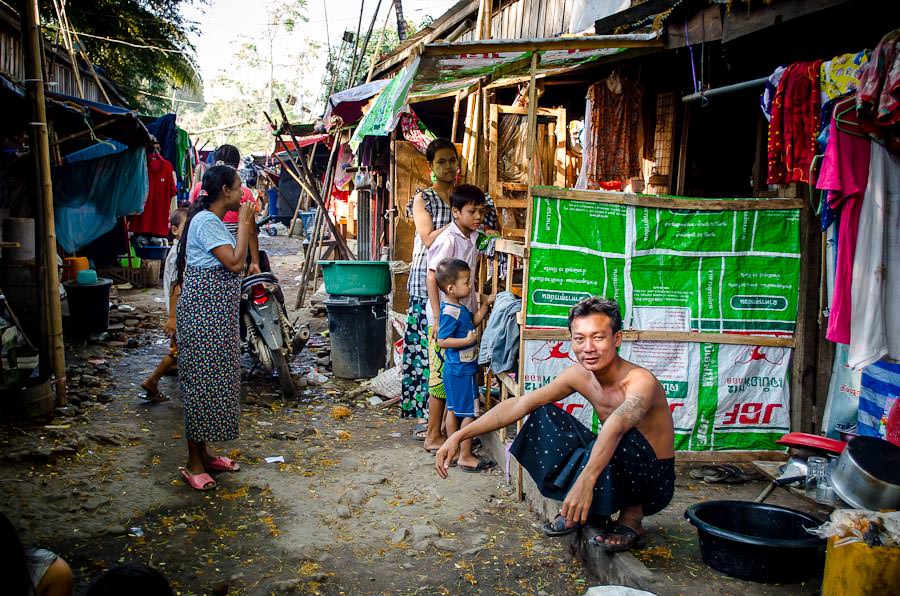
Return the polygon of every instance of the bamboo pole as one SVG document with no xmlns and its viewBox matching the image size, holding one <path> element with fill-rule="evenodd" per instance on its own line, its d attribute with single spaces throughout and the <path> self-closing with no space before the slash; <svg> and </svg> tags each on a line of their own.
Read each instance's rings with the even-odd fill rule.
<svg viewBox="0 0 900 596">
<path fill-rule="evenodd" d="M 295 303 L 295 308 L 302 308 L 308 289 L 310 271 L 316 272 L 316 267 L 313 263 L 317 260 L 323 243 L 324 233 L 324 220 L 331 221 L 327 213 L 327 198 L 325 205 L 317 210 L 313 235 L 309 242 L 305 256 L 304 265 L 300 285 Z M 334 143 L 327 168 L 323 187 L 330 193 L 334 178 L 336 161 L 340 146 L 341 132 L 335 134 Z M 317 272 L 313 279 L 317 276 Z"/>
<path fill-rule="evenodd" d="M 57 261 L 57 253 L 49 145 L 44 88 L 41 47 L 42 39 L 40 30 L 37 0 L 23 1 L 22 28 L 26 61 L 26 88 L 32 104 L 31 134 L 39 192 L 38 211 L 36 219 L 39 227 L 39 238 L 36 244 L 41 250 L 36 273 L 41 285 L 41 296 L 43 320 L 40 356 L 40 368 L 42 375 L 52 371 L 56 392 L 56 404 L 63 407 L 66 403 L 66 373 Z"/>
<path fill-rule="evenodd" d="M 74 44 L 70 32 L 71 32 L 65 12 L 65 7 L 64 3 L 60 3 L 56 0 L 53 0 L 53 4 L 64 42 L 70 59 L 78 93 L 83 99 L 85 95 L 79 71 L 80 70 L 74 48 Z M 25 4 L 30 4 L 31 0 L 26 0 Z M 29 10 L 26 6 L 26 12 Z"/>
<path fill-rule="evenodd" d="M 454 100 L 453 117 L 450 139 L 452 143 L 456 144 L 459 116 L 459 111 L 461 98 L 461 94 L 457 92 Z"/>
<path fill-rule="evenodd" d="M 292 154 L 287 152 L 288 160 L 298 172 L 290 168 L 286 167 L 286 163 L 277 153 L 275 156 L 290 176 L 296 180 L 298 184 L 307 186 L 311 196 L 319 209 L 325 209 L 324 202 L 318 189 L 315 185 L 315 181 L 308 169 L 304 160 L 298 160 L 301 168 L 297 168 L 297 163 L 293 158 Z M 325 219 L 335 237 L 339 252 L 343 258 L 349 258 L 350 251 L 339 232 L 329 218 Z M 263 112 L 278 140 L 284 145 L 283 139 L 270 115 L 266 112 Z M 276 99 L 276 105 L 283 111 L 279 100 Z M 300 178 L 302 173 L 303 179 Z"/>
<path fill-rule="evenodd" d="M 370 66 L 365 83 L 371 82 L 373 76 L 375 65 L 378 59 L 382 47 L 386 29 L 391 10 L 394 6 L 394 3 L 392 2 L 385 14 L 385 17 L 378 41 L 370 63 Z"/>
<path fill-rule="evenodd" d="M 534 183 L 534 168 L 530 165 L 533 164 L 537 121 L 536 71 L 540 57 L 539 52 L 534 52 L 531 57 L 530 78 L 528 93 L 527 140 L 526 153 L 529 166 L 527 176 L 529 201 L 526 211 L 526 222 L 525 241 L 526 247 L 530 245 L 532 207 L 531 209 L 532 188 Z M 528 296 L 528 259 L 522 259 L 523 274 L 522 279 L 522 304 L 521 311 L 523 328 L 526 320 Z M 525 335 L 523 331 L 520 335 L 520 356 L 518 381 L 520 389 L 520 395 L 524 385 L 526 360 L 524 356 L 525 352 Z M 517 465 L 517 497 L 519 501 L 524 500 L 523 479 L 522 465 Z M 521 431 L 522 422 L 520 419 L 517 423 L 517 429 Z"/>
<path fill-rule="evenodd" d="M 381 4 L 382 0 L 377 0 L 377 4 L 368 28 L 364 42 L 359 53 L 359 61 L 354 63 L 354 65 L 351 71 L 351 77 L 348 83 L 348 88 L 351 88 L 355 86 L 355 78 L 358 71 L 362 66 L 364 61 L 366 48 L 367 49 L 371 34 L 373 30 Z"/>
<path fill-rule="evenodd" d="M 307 194 L 305 186 L 301 188 L 302 192 L 298 196 L 297 203 L 292 217 L 290 221 L 290 225 L 288 233 L 288 238 L 292 237 L 295 224 L 300 211 L 303 200 Z M 313 144 L 308 161 L 308 167 L 311 169 L 316 149 L 317 149 L 318 142 Z M 294 147 L 298 152 L 298 158 L 299 156 L 299 147 Z"/>
<path fill-rule="evenodd" d="M 300 159 L 298 161 L 302 169 L 303 174 L 308 182 L 310 195 L 315 201 L 318 194 L 317 206 L 321 206 L 323 209 L 327 207 L 327 198 L 330 194 L 330 182 L 326 181 L 328 185 L 323 187 L 329 194 L 323 198 L 320 188 L 316 185 L 316 181 L 311 171 L 311 166 L 308 166 L 304 160 Z M 351 258 L 351 253 L 343 237 L 336 228 L 330 218 L 326 218 L 329 225 L 335 238 L 336 245 L 340 256 L 345 259 Z M 299 142 L 295 134 L 281 102 L 279 98 L 275 102 L 295 147 L 299 147 Z M 339 146 L 340 137 L 342 128 L 336 131 L 335 142 L 335 147 Z M 333 162 L 336 157 L 336 153 L 337 149 L 333 149 Z M 293 162 L 293 156 L 289 153 L 289 156 Z"/>
</svg>

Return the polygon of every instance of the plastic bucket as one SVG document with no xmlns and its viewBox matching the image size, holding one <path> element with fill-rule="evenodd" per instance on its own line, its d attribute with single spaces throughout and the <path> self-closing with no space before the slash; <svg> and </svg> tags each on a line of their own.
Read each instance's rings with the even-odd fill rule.
<svg viewBox="0 0 900 596">
<path fill-rule="evenodd" d="M 3 393 L 0 397 L 0 404 L 4 413 L 13 418 L 29 418 L 47 415 L 53 411 L 55 406 L 55 397 L 49 381 L 32 384 L 28 380 L 21 386 L 4 388 Z"/>
<path fill-rule="evenodd" d="M 85 257 L 66 257 L 64 260 L 62 281 L 76 280 L 79 271 L 86 270 L 89 268 L 89 260 Z"/>
<path fill-rule="evenodd" d="M 389 294 L 391 290 L 391 277 L 390 264 L 386 261 L 318 261 L 322 269 L 326 292 L 331 295 L 348 296 L 381 296 Z"/>
<path fill-rule="evenodd" d="M 684 516 L 697 528 L 701 555 L 704 562 L 714 569 L 736 578 L 765 583 L 793 583 L 805 580 L 821 570 L 824 541 L 806 530 L 823 524 L 820 520 L 805 513 L 783 507 L 761 503 L 738 501 L 708 501 L 688 507 Z"/>
<path fill-rule="evenodd" d="M 849 594 L 856 596 L 878 596 L 888 593 L 891 585 L 896 587 L 900 586 L 900 547 L 870 547 L 864 543 L 850 543 L 835 547 L 836 538 L 831 536 L 828 540 L 824 576 L 821 588 L 821 596 L 843 596 Z"/>
<path fill-rule="evenodd" d="M 305 238 L 311 239 L 314 232 L 314 222 L 317 211 L 315 210 L 308 211 L 302 211 L 298 214 L 302 222 Z"/>
<path fill-rule="evenodd" d="M 347 379 L 373 378 L 385 366 L 387 355 L 387 299 L 383 296 L 358 297 L 354 296 L 331 296 L 325 302 L 329 323 L 329 331 L 331 338 L 331 357 L 333 373 L 338 377 Z"/>
<path fill-rule="evenodd" d="M 106 331 L 109 324 L 109 297 L 112 280 L 107 278 L 99 278 L 96 283 L 88 284 L 80 284 L 70 281 L 64 282 L 70 313 L 70 327 L 72 332 L 79 335 L 89 335 Z"/>
</svg>

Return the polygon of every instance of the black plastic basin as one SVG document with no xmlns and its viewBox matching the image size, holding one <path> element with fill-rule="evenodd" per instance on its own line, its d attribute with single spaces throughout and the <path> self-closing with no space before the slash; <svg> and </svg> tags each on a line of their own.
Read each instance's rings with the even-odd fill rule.
<svg viewBox="0 0 900 596">
<path fill-rule="evenodd" d="M 761 503 L 738 501 L 709 501 L 693 505 L 686 510 L 685 517 L 697 528 L 702 559 L 709 566 L 723 573 L 737 578 L 764 583 L 795 583 L 806 579 L 822 568 L 825 541 L 807 532 L 807 528 L 816 528 L 823 523 L 814 517 L 792 509 Z"/>
</svg>

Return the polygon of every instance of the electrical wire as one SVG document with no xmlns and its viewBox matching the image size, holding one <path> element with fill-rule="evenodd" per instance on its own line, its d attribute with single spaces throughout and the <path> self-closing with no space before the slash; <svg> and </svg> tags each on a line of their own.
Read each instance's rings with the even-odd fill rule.
<svg viewBox="0 0 900 596">
<path fill-rule="evenodd" d="M 79 32 L 78 35 L 81 36 L 124 45 L 138 49 L 148 49 L 167 53 L 180 54 L 190 56 L 190 53 L 184 50 L 170 49 L 156 46 L 139 44 L 116 39 Z M 59 29 L 67 33 L 74 33 L 73 30 L 53 24 L 48 24 L 43 26 L 49 29 Z"/>
</svg>

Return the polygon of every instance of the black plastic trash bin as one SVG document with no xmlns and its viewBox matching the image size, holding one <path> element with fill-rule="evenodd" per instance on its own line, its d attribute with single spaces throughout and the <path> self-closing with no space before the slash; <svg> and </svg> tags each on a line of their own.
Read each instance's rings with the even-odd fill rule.
<svg viewBox="0 0 900 596">
<path fill-rule="evenodd" d="M 346 379 L 372 378 L 385 366 L 387 353 L 387 298 L 383 296 L 354 296 L 330 295 L 325 304 L 329 321 L 329 331 L 331 339 L 331 357 L 333 373 L 338 377 Z"/>
<path fill-rule="evenodd" d="M 100 278 L 94 283 L 80 284 L 73 280 L 63 282 L 66 292 L 69 308 L 69 322 L 71 331 L 76 335 L 83 336 L 104 332 L 108 329 L 109 321 L 109 299 L 112 280 L 107 278 Z"/>
</svg>

